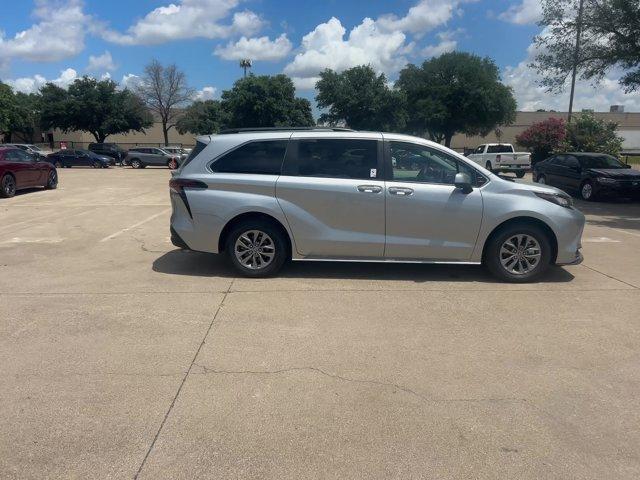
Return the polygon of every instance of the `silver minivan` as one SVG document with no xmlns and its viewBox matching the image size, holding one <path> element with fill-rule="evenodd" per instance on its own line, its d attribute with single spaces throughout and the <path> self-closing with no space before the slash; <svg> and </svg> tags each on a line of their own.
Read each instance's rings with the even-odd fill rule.
<svg viewBox="0 0 640 480">
<path fill-rule="evenodd" d="M 555 188 L 517 183 L 501 178 L 448 148 L 421 138 L 397 134 L 349 131 L 344 129 L 312 128 L 308 129 L 277 129 L 229 130 L 217 135 L 199 137 L 195 148 L 170 181 L 172 210 L 170 235 L 175 246 L 196 251 L 226 254 L 239 273 L 253 277 L 274 275 L 288 260 L 402 262 L 484 264 L 496 277 L 516 283 L 537 279 L 551 265 L 577 264 L 582 260 L 580 249 L 585 216 L 573 207 L 571 197 Z"/>
</svg>

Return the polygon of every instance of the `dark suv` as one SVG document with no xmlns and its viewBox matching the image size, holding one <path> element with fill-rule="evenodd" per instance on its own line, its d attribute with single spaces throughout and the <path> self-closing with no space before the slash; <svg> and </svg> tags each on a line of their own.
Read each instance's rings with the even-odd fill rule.
<svg viewBox="0 0 640 480">
<path fill-rule="evenodd" d="M 88 150 L 102 156 L 107 156 L 115 159 L 115 163 L 122 163 L 122 160 L 126 157 L 126 152 L 114 143 L 90 143 L 88 146 Z"/>
</svg>

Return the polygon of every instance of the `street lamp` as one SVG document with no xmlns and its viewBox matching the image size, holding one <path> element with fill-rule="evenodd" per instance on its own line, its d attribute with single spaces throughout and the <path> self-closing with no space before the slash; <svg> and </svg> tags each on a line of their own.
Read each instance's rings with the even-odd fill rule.
<svg viewBox="0 0 640 480">
<path fill-rule="evenodd" d="M 252 66 L 252 60 L 250 59 L 241 59 L 240 62 L 240 67 L 243 68 L 244 72 L 244 76 L 246 79 L 247 73 L 247 69 L 250 69 Z"/>
</svg>

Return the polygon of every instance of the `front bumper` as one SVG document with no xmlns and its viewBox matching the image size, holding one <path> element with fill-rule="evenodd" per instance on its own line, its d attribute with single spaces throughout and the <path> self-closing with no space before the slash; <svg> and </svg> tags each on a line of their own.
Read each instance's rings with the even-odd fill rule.
<svg viewBox="0 0 640 480">
<path fill-rule="evenodd" d="M 584 259 L 584 258 L 580 250 L 576 250 L 575 256 L 574 260 L 562 263 L 556 262 L 556 265 L 566 266 L 573 265 L 578 265 L 582 263 Z"/>
<path fill-rule="evenodd" d="M 633 197 L 637 198 L 640 197 L 640 181 L 634 181 L 630 182 L 621 182 L 613 184 L 605 184 L 597 183 L 597 193 L 602 195 L 624 197 Z"/>
</svg>

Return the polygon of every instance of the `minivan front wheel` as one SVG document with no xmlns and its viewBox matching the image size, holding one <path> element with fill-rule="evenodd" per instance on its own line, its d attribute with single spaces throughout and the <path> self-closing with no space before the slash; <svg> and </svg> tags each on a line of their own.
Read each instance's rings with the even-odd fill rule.
<svg viewBox="0 0 640 480">
<path fill-rule="evenodd" d="M 541 276 L 549 267 L 551 260 L 551 244 L 545 232 L 536 225 L 514 224 L 504 228 L 491 238 L 485 252 L 485 264 L 492 274 L 502 280 L 517 283 L 531 282 Z"/>
<path fill-rule="evenodd" d="M 256 220 L 244 222 L 234 227 L 228 236 L 225 248 L 228 257 L 233 266 L 243 275 L 249 277 L 263 277 L 272 275 L 279 271 L 287 259 L 288 252 L 287 243 L 280 230 L 268 222 Z"/>
</svg>

